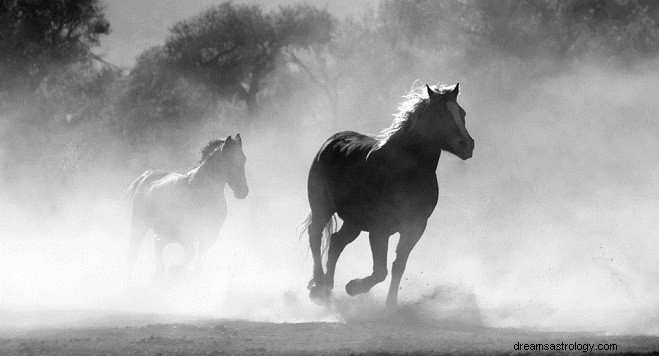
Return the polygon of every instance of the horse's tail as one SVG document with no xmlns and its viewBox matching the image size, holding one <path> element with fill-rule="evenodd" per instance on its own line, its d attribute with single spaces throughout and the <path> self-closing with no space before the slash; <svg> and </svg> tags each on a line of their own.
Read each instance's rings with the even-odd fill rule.
<svg viewBox="0 0 659 356">
<path fill-rule="evenodd" d="M 338 222 L 335 214 L 334 213 L 324 228 L 321 243 L 321 251 L 323 256 L 326 256 L 329 246 L 329 239 L 332 234 L 337 231 Z M 304 234 L 308 229 L 311 223 L 312 219 L 312 213 L 310 212 L 305 220 L 301 224 L 302 227 L 299 238 L 301 239 Z"/>
</svg>

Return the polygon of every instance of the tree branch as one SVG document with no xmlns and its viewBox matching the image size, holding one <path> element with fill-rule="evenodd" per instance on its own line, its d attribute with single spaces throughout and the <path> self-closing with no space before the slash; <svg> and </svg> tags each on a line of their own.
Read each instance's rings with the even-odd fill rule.
<svg viewBox="0 0 659 356">
<path fill-rule="evenodd" d="M 320 80 L 313 72 L 313 70 L 300 59 L 290 50 L 287 49 L 286 52 L 291 58 L 293 62 L 301 68 L 309 77 L 313 83 L 322 88 L 326 90 L 327 84 L 325 81 Z"/>
</svg>

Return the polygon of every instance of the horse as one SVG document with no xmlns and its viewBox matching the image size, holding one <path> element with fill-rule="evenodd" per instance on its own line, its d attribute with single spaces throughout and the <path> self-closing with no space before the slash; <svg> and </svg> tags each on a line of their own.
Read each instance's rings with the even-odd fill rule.
<svg viewBox="0 0 659 356">
<path fill-rule="evenodd" d="M 249 189 L 246 182 L 245 169 L 246 157 L 242 150 L 242 139 L 238 133 L 233 140 L 231 135 L 224 140 L 219 139 L 210 141 L 202 150 L 202 156 L 196 167 L 185 174 L 180 174 L 159 170 L 150 170 L 145 172 L 128 187 L 128 194 L 132 196 L 133 204 L 129 247 L 127 260 L 128 266 L 128 278 L 130 278 L 140 245 L 146 233 L 150 228 L 155 234 L 156 270 L 156 279 L 161 279 L 163 275 L 163 248 L 170 243 L 179 243 L 184 249 L 183 265 L 178 268 L 186 269 L 197 254 L 197 270 L 203 265 L 205 254 L 217 238 L 219 231 L 227 216 L 227 208 L 224 192 L 225 184 L 229 186 L 237 199 L 246 199 Z"/>
<path fill-rule="evenodd" d="M 473 156 L 474 143 L 465 126 L 465 112 L 457 102 L 459 83 L 454 86 L 415 86 L 399 106 L 392 124 L 378 135 L 367 135 L 351 131 L 337 132 L 321 146 L 310 167 L 308 178 L 308 198 L 311 211 L 304 225 L 308 232 L 313 261 L 313 277 L 309 283 L 310 299 L 317 301 L 327 301 L 334 286 L 334 276 L 337 260 L 346 246 L 355 240 L 362 231 L 368 232 L 373 261 L 372 274 L 364 278 L 351 280 L 345 287 L 347 294 L 353 296 L 367 292 L 375 285 L 385 280 L 387 273 L 387 253 L 389 236 L 400 232 L 400 237 L 391 271 L 391 281 L 386 300 L 387 307 L 397 307 L 399 286 L 410 253 L 426 229 L 427 221 L 438 202 L 438 183 L 436 173 L 441 151 L 447 151 L 466 161 Z M 340 229 L 334 232 L 335 213 L 343 222 Z M 322 256 L 326 256 L 326 271 L 322 270 Z"/>
</svg>

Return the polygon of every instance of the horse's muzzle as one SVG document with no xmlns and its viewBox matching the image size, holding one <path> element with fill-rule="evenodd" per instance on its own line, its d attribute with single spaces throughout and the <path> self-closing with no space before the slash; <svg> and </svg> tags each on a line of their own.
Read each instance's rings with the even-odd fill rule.
<svg viewBox="0 0 659 356">
<path fill-rule="evenodd" d="M 246 198 L 249 192 L 249 189 L 247 188 L 243 189 L 245 190 L 241 189 L 240 191 L 235 191 L 234 189 L 234 197 L 237 199 L 241 199 L 241 200 Z"/>
<path fill-rule="evenodd" d="M 475 143 L 473 139 L 469 138 L 469 140 L 463 141 L 460 142 L 460 146 L 461 150 L 459 152 L 458 157 L 462 159 L 462 160 L 466 160 L 472 157 L 473 155 L 473 151 Z"/>
</svg>

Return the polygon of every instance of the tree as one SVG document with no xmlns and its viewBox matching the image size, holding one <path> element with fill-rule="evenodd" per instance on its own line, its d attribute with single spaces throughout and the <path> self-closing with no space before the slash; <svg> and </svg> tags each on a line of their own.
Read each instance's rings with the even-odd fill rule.
<svg viewBox="0 0 659 356">
<path fill-rule="evenodd" d="M 54 71 L 72 63 L 88 60 L 94 56 L 91 52 L 91 48 L 99 44 L 100 35 L 108 35 L 110 29 L 109 22 L 106 20 L 98 0 L 51 0 L 47 1 L 31 0 L 0 0 L 0 93 L 15 90 L 34 91 L 41 83 L 45 77 Z"/>
<path fill-rule="evenodd" d="M 657 54 L 659 39 L 658 25 L 652 17 L 656 12 L 657 2 L 645 0 L 571 0 L 567 1 L 551 0 L 526 0 L 522 1 L 504 0 L 470 0 L 466 2 L 465 12 L 473 14 L 472 37 L 477 43 L 482 43 L 502 53 L 521 58 L 541 55 L 560 60 L 595 52 L 609 53 L 618 56 L 624 56 L 631 51 L 642 56 Z"/>
<path fill-rule="evenodd" d="M 327 11 L 317 9 L 309 5 L 299 5 L 280 8 L 278 12 L 264 13 L 258 6 L 242 5 L 234 5 L 230 1 L 214 7 L 191 19 L 178 23 L 170 30 L 171 34 L 165 45 L 166 50 L 176 69 L 186 77 L 206 85 L 218 98 L 229 99 L 236 98 L 245 102 L 249 113 L 252 117 L 258 114 L 257 94 L 262 90 L 265 81 L 276 67 L 277 59 L 285 48 L 306 48 L 313 44 L 329 42 L 334 24 L 333 19 Z"/>
<path fill-rule="evenodd" d="M 646 0 L 602 0 L 598 1 L 590 0 L 572 1 L 559 4 L 562 21 L 571 32 L 567 43 L 561 43 L 561 48 L 564 53 L 574 49 L 584 51 L 588 50 L 594 45 L 620 56 L 634 55 L 642 57 L 656 55 L 659 50 L 659 24 L 654 17 L 659 13 L 659 5 L 656 1 Z"/>
<path fill-rule="evenodd" d="M 659 49 L 658 2 L 650 0 L 454 0 L 446 1 L 418 0 L 382 0 L 379 7 L 380 30 L 392 44 L 406 43 L 420 47 L 445 48 L 465 48 L 474 60 L 483 59 L 485 53 L 493 52 L 516 58 L 542 57 L 560 60 L 595 52 L 608 53 L 618 56 L 627 56 L 630 52 L 640 56 L 653 56 Z"/>
<path fill-rule="evenodd" d="M 454 46 L 459 38 L 462 25 L 459 17 L 454 17 L 454 14 L 460 14 L 465 5 L 458 1 L 410 0 L 382 0 L 379 5 L 378 17 L 379 21 L 379 29 L 390 44 L 403 43 L 436 49 L 443 49 L 449 46 Z"/>
<path fill-rule="evenodd" d="M 333 29 L 331 40 L 327 42 L 323 41 L 304 47 L 289 47 L 284 51 L 288 61 L 300 68 L 310 81 L 321 90 L 329 102 L 333 130 L 339 130 L 339 82 L 349 77 L 357 77 L 363 73 L 358 73 L 361 64 L 368 56 L 363 52 L 365 48 L 372 48 L 374 33 L 368 25 L 352 18 L 348 18 L 341 22 Z M 369 43 L 369 46 L 364 46 L 364 43 Z M 383 57 L 379 53 L 377 57 Z"/>
<path fill-rule="evenodd" d="M 125 92 L 119 100 L 122 122 L 115 128 L 121 136 L 136 139 L 143 135 L 144 131 L 164 126 L 180 128 L 188 124 L 195 123 L 200 120 L 211 101 L 207 92 L 184 77 L 176 70 L 175 64 L 166 51 L 161 45 L 145 50 L 138 58 L 135 66 L 131 71 Z"/>
</svg>

